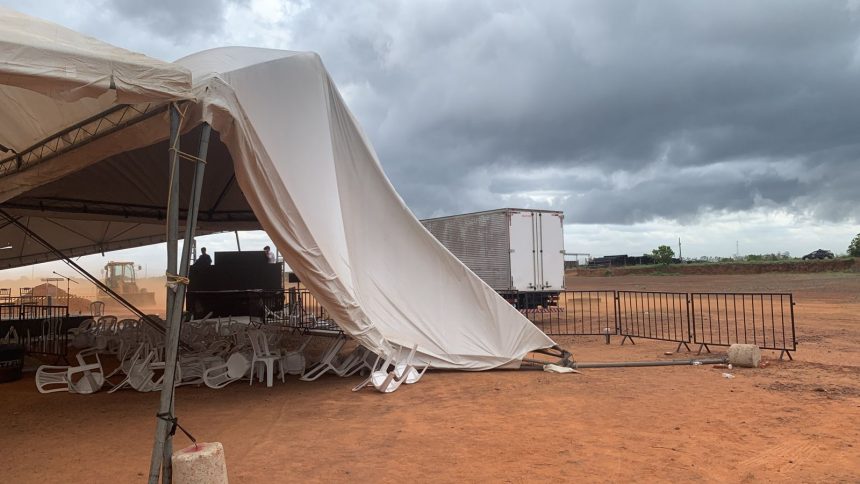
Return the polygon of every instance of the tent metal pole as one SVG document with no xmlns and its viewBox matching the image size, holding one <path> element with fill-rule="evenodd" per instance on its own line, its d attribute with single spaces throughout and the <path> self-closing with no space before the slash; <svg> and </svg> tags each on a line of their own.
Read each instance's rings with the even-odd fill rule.
<svg viewBox="0 0 860 484">
<path fill-rule="evenodd" d="M 170 169 L 169 186 L 166 223 L 167 223 L 167 262 L 166 273 L 171 274 L 177 274 L 178 237 L 179 223 L 179 209 L 180 163 L 179 153 L 180 149 L 180 139 L 179 126 L 180 120 L 178 107 L 175 103 L 171 103 L 170 110 L 170 143 L 169 147 Z M 173 306 L 173 302 L 176 292 L 174 287 L 168 287 L 166 297 L 166 309 L 169 332 L 171 316 L 170 312 Z"/>
<path fill-rule="evenodd" d="M 211 128 L 207 122 L 202 126 L 198 157 L 200 161 L 196 162 L 192 182 L 193 190 L 186 220 L 186 230 L 180 262 L 180 276 L 188 278 L 191 257 L 191 253 L 199 212 L 205 166 L 205 161 L 207 157 Z M 175 410 L 174 405 L 176 360 L 178 355 L 179 330 L 177 330 L 174 342 L 166 354 L 166 369 L 168 365 L 167 361 L 172 357 L 174 363 L 168 367 L 173 371 L 166 372 L 165 379 L 172 384 L 162 390 L 168 390 L 170 394 L 170 401 L 169 418 L 175 418 Z M 187 290 L 187 283 L 178 285 L 173 307 L 171 325 L 175 325 L 181 330 L 181 316 Z M 172 435 L 167 434 L 163 454 L 163 482 L 168 483 L 172 481 L 172 460 L 173 448 Z"/>
<path fill-rule="evenodd" d="M 181 328 L 181 317 L 187 285 L 180 283 L 171 308 L 168 326 L 169 330 L 165 351 L 165 373 L 163 382 L 155 447 L 153 451 L 153 462 L 160 457 L 162 472 L 162 482 L 169 483 L 172 479 L 171 457 L 173 450 L 170 429 L 172 425 L 171 420 L 175 418 L 174 411 L 174 399 L 179 335 Z M 186 224 L 185 242 L 193 239 L 196 230 L 205 166 L 211 129 L 208 124 L 203 123 L 198 158 L 205 161 L 197 161 L 193 177 L 191 199 Z M 179 276 L 185 279 L 188 275 L 190 262 L 191 243 L 184 243 L 181 258 Z M 155 481 L 152 480 L 153 468 L 150 474 L 150 482 L 157 482 L 158 464 L 155 468 Z"/>
<path fill-rule="evenodd" d="M 167 297 L 167 332 L 165 346 L 165 374 L 163 380 L 154 446 L 151 458 L 149 477 L 149 484 L 157 484 L 164 464 L 165 470 L 163 477 L 165 483 L 171 482 L 170 459 L 164 460 L 164 454 L 166 449 L 165 442 L 170 439 L 170 430 L 173 424 L 166 419 L 172 418 L 172 403 L 179 336 L 180 332 L 181 302 L 177 309 L 177 295 L 172 288 L 168 288 Z M 170 110 L 170 193 L 168 203 L 167 230 L 168 274 L 183 276 L 177 273 L 178 224 L 179 176 L 179 113 L 176 105 L 172 104 Z M 192 204 L 196 195 L 199 199 L 199 192 L 192 193 Z M 205 129 L 207 145 L 208 148 L 208 129 Z M 184 248 L 190 248 L 189 244 L 184 244 Z M 188 220 L 192 218 L 189 209 Z M 187 229 L 194 229 L 187 223 Z M 198 166 L 195 172 L 195 180 L 197 175 Z"/>
</svg>

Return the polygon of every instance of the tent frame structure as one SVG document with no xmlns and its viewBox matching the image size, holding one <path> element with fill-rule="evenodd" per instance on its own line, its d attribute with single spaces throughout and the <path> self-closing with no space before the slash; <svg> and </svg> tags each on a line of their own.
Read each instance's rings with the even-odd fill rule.
<svg viewBox="0 0 860 484">
<path fill-rule="evenodd" d="M 396 345 L 418 347 L 418 354 L 435 368 L 478 370 L 520 367 L 526 354 L 556 344 L 496 294 L 420 225 L 386 176 L 374 150 L 315 53 L 232 47 L 208 50 L 168 63 L 121 49 L 64 28 L 0 7 L 2 39 L 0 53 L 0 117 L 4 124 L 0 160 L 0 208 L 10 230 L 24 227 L 20 250 L 0 258 L 0 266 L 11 267 L 60 259 L 76 267 L 69 257 L 167 241 L 167 306 L 165 370 L 148 482 L 171 482 L 172 433 L 177 426 L 174 409 L 174 387 L 180 327 L 194 234 L 243 228 L 266 229 L 295 271 L 318 296 L 338 325 L 369 350 L 390 356 Z M 179 149 L 182 134 L 201 137 L 196 157 Z M 458 308 L 456 318 L 445 318 L 438 303 L 443 301 Z M 320 174 L 332 189 L 320 190 L 306 181 Z M 180 219 L 185 216 L 183 251 L 179 254 Z M 384 221 L 390 230 L 363 230 Z M 190 184 L 188 166 L 179 167 L 183 159 L 194 165 Z M 44 240 L 56 234 L 55 247 Z M 207 155 L 214 162 L 205 170 Z"/>
<path fill-rule="evenodd" d="M 139 104 L 120 104 L 55 133 L 43 139 L 22 151 L 17 152 L 0 144 L 0 149 L 7 152 L 12 151 L 12 155 L 0 160 L 0 178 L 29 168 L 40 163 L 45 162 L 99 139 L 165 112 L 169 107 L 169 103 L 161 103 L 151 102 Z"/>
</svg>

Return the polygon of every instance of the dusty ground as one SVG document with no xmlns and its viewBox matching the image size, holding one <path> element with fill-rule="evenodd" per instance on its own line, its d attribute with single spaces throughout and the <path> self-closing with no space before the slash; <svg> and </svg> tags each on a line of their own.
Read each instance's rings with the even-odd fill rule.
<svg viewBox="0 0 860 484">
<path fill-rule="evenodd" d="M 734 370 L 735 379 L 722 378 L 722 370 L 707 366 L 585 370 L 579 375 L 553 375 L 535 371 L 470 373 L 429 372 L 421 383 L 385 396 L 369 390 L 356 394 L 348 391 L 359 379 L 324 378 L 310 384 L 291 379 L 272 388 L 234 384 L 220 391 L 183 387 L 178 390 L 176 407 L 184 425 L 200 440 L 218 440 L 225 446 L 231 482 L 341 481 L 498 482 L 585 481 L 858 482 L 860 471 L 860 274 L 822 273 L 731 276 L 634 276 L 569 279 L 569 288 L 765 291 L 792 291 L 796 296 L 800 346 L 793 362 L 771 360 L 764 370 Z M 147 471 L 158 395 L 129 391 L 108 395 L 37 394 L 30 373 L 23 381 L 0 385 L 0 412 L 5 422 L 0 439 L 0 481 L 13 483 L 44 482 L 142 482 Z M 664 356 L 673 343 L 638 341 L 635 346 L 603 345 L 601 338 L 557 338 L 582 361 L 678 358 L 687 354 Z M 177 447 L 187 444 L 185 436 L 176 436 Z"/>
</svg>

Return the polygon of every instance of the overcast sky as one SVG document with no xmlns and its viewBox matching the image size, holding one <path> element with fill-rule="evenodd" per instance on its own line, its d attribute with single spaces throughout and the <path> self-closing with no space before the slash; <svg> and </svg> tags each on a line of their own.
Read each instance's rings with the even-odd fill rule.
<svg viewBox="0 0 860 484">
<path fill-rule="evenodd" d="M 130 0 L 77 2 L 0 0 L 3 5 L 62 24 L 119 46 L 167 60 L 217 46 L 246 45 L 318 52 L 372 141 L 392 182 L 419 218 L 509 206 L 559 209 L 566 213 L 566 250 L 593 254 L 644 253 L 663 243 L 676 246 L 681 237 L 685 256 L 732 255 L 738 243 L 741 253 L 790 252 L 797 256 L 820 247 L 842 253 L 857 232 L 860 195 L 860 3 L 840 1 L 544 1 L 536 2 L 480 1 L 327 2 Z M 162 247 L 134 252 L 142 257 L 161 257 Z M 234 239 L 221 237 L 212 243 L 227 244 Z"/>
</svg>

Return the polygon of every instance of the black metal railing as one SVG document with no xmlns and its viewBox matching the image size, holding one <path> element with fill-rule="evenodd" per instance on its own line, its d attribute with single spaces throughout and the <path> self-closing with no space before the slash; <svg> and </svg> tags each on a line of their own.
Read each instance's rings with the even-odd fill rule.
<svg viewBox="0 0 860 484">
<path fill-rule="evenodd" d="M 0 321 L 26 319 L 40 319 L 56 317 L 64 317 L 68 316 L 68 306 L 55 303 L 65 302 L 65 298 L 60 298 L 52 296 L 4 296 L 0 298 Z"/>
<path fill-rule="evenodd" d="M 285 326 L 302 329 L 320 329 L 340 332 L 341 330 L 334 322 L 320 303 L 308 290 L 292 288 L 274 292 L 268 294 L 263 302 L 265 309 L 264 323 Z M 277 310 L 271 308 L 282 308 Z"/>
<path fill-rule="evenodd" d="M 706 348 L 711 345 L 726 346 L 736 343 L 753 344 L 765 349 L 796 351 L 796 345 L 793 295 L 786 293 L 691 293 L 691 311 L 693 315 L 693 328 L 694 342 Z"/>
<path fill-rule="evenodd" d="M 677 342 L 678 348 L 689 343 L 700 344 L 700 351 L 711 346 L 728 346 L 735 343 L 754 344 L 763 349 L 779 350 L 787 353 L 796 350 L 796 339 L 793 296 L 789 293 L 694 293 L 631 291 L 562 291 L 554 303 L 533 309 L 521 309 L 521 313 L 548 335 L 619 335 L 624 337 L 621 343 L 638 338 Z"/>
<path fill-rule="evenodd" d="M 27 354 L 37 356 L 52 357 L 57 361 L 66 361 L 68 350 L 69 336 L 68 332 L 69 328 L 78 326 L 86 317 L 67 317 L 50 317 L 42 319 L 25 319 L 9 320 L 0 322 L 0 341 L 22 345 Z"/>
<path fill-rule="evenodd" d="M 519 310 L 538 327 L 548 335 L 593 335 L 616 334 L 617 316 L 615 300 L 616 296 L 615 291 L 601 290 L 593 291 L 565 291 L 560 293 L 554 306 L 525 309 Z"/>
<path fill-rule="evenodd" d="M 690 315 L 687 302 L 688 298 L 687 293 L 618 291 L 619 335 L 624 336 L 626 340 L 634 337 L 682 343 L 687 343 L 691 342 L 690 331 Z"/>
</svg>

